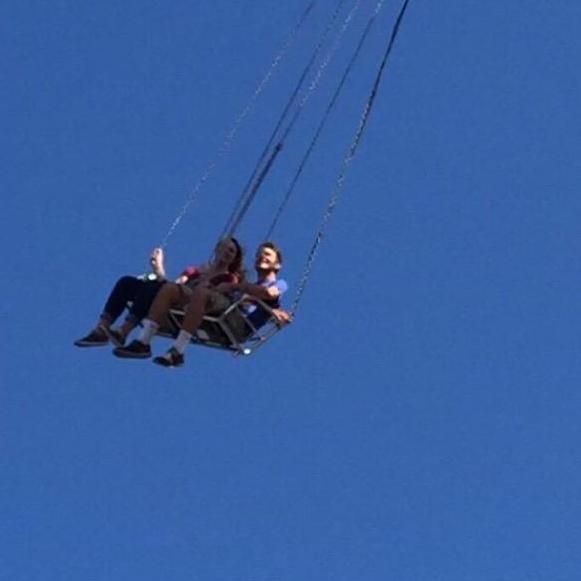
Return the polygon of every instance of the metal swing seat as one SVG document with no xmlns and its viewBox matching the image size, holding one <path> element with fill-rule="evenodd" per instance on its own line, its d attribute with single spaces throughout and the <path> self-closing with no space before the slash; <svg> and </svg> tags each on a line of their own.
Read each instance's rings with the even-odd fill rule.
<svg viewBox="0 0 581 581">
<path fill-rule="evenodd" d="M 191 340 L 192 344 L 200 346 L 229 351 L 236 355 L 249 355 L 263 345 L 284 326 L 274 317 L 272 308 L 263 301 L 249 295 L 243 295 L 222 312 L 207 314 L 203 317 L 202 324 L 195 330 Z M 180 330 L 185 314 L 182 309 L 171 309 L 156 334 L 168 338 L 176 338 Z M 257 309 L 261 309 L 269 315 L 266 322 L 258 327 L 253 324 L 247 309 L 249 304 L 254 304 Z"/>
</svg>

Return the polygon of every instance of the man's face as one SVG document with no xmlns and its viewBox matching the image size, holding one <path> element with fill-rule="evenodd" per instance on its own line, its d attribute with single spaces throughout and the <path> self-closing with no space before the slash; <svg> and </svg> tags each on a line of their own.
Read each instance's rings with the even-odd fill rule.
<svg viewBox="0 0 581 581">
<path fill-rule="evenodd" d="M 278 271 L 280 267 L 278 260 L 276 251 L 271 248 L 262 246 L 258 249 L 255 260 L 255 267 L 257 271 L 267 272 L 274 271 Z"/>
</svg>

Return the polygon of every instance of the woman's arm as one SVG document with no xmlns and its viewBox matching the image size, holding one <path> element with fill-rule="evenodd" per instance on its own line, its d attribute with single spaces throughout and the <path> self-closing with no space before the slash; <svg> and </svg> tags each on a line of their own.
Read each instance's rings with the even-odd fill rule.
<svg viewBox="0 0 581 581">
<path fill-rule="evenodd" d="M 150 256 L 150 262 L 153 272 L 157 277 L 159 279 L 164 280 L 166 277 L 164 262 L 164 253 L 162 248 L 154 248 Z"/>
<path fill-rule="evenodd" d="M 175 282 L 178 284 L 185 284 L 189 282 L 193 283 L 202 277 L 203 271 L 203 267 L 189 266 L 184 269 L 184 271 L 176 278 Z"/>
</svg>

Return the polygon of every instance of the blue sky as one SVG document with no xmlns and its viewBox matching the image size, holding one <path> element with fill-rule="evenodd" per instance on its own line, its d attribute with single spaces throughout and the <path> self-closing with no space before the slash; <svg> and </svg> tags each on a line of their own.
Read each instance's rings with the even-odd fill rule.
<svg viewBox="0 0 581 581">
<path fill-rule="evenodd" d="M 25 1 L 5 3 L 0 10 L 2 150 L 4 278 L 2 304 L 0 419 L 0 579 L 15 581 L 293 580 L 320 581 L 575 581 L 581 576 L 580 359 L 579 178 L 581 5 L 573 1 L 484 2 L 412 0 L 363 143 L 354 162 L 294 325 L 246 360 L 192 347 L 184 369 L 169 371 L 144 362 L 117 360 L 105 349 L 78 351 L 71 343 L 91 327 L 113 282 L 119 275 L 143 272 L 150 249 L 159 243 L 307 3 L 144 1 L 90 3 Z M 205 259 L 334 3 L 320 0 L 303 32 L 242 127 L 231 152 L 203 188 L 167 247 L 169 274 Z M 276 235 L 285 252 L 285 276 L 294 291 L 312 238 L 360 114 L 399 4 L 388 2 Z M 240 233 L 249 252 L 258 241 L 375 2 L 365 0 Z"/>
</svg>

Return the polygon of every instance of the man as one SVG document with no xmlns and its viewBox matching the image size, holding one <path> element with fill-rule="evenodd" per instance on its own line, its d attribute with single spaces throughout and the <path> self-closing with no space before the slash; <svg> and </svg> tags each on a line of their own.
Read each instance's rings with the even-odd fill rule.
<svg viewBox="0 0 581 581">
<path fill-rule="evenodd" d="M 255 283 L 240 282 L 232 283 L 223 283 L 213 288 L 203 285 L 198 285 L 191 294 L 181 329 L 173 344 L 165 355 L 154 359 L 155 363 L 168 367 L 177 367 L 184 364 L 184 353 L 195 331 L 201 324 L 206 313 L 226 310 L 232 303 L 232 299 L 227 296 L 236 293 L 247 294 L 261 300 L 274 311 L 275 318 L 281 323 L 288 323 L 291 316 L 280 308 L 280 298 L 288 288 L 287 282 L 277 276 L 282 264 L 282 255 L 280 250 L 273 242 L 265 242 L 258 247 L 255 260 L 257 279 Z M 150 343 L 167 313 L 175 303 L 175 299 L 172 295 L 171 287 L 167 286 L 161 290 L 153 304 L 148 316 L 143 322 L 143 329 L 139 338 L 126 347 L 119 347 L 113 351 L 116 356 L 126 358 L 149 358 L 151 354 Z M 270 318 L 270 313 L 258 305 L 251 304 L 245 307 L 248 320 L 257 329 L 264 325 Z"/>
</svg>

